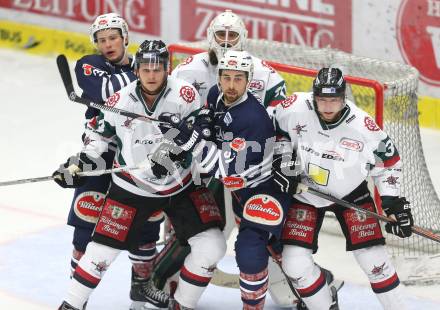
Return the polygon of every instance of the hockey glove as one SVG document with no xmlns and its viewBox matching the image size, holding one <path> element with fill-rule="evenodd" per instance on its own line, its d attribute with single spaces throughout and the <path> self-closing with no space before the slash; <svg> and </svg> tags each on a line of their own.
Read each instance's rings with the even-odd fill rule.
<svg viewBox="0 0 440 310">
<path fill-rule="evenodd" d="M 178 116 L 175 114 L 164 113 L 159 116 L 159 120 L 168 122 L 172 128 L 167 131 L 165 130 L 167 126 L 162 126 L 161 129 L 165 134 L 166 139 L 174 141 L 181 149 L 187 152 L 191 152 L 198 143 L 203 139 L 210 140 L 213 130 L 213 114 L 211 110 L 207 109 L 201 109 L 196 116 L 192 116 L 177 123 Z"/>
<path fill-rule="evenodd" d="M 55 171 L 52 175 L 55 182 L 59 185 L 64 188 L 76 188 L 80 187 L 84 185 L 86 181 L 86 177 L 81 177 L 76 174 L 83 171 L 86 164 L 88 165 L 87 170 L 91 170 L 96 169 L 97 165 L 93 161 L 89 159 L 87 155 L 83 153 L 78 154 L 78 155 L 70 157 L 65 163 L 60 165 L 60 168 Z"/>
<path fill-rule="evenodd" d="M 295 168 L 299 166 L 296 162 L 296 155 L 284 153 L 285 154 L 275 155 L 272 165 L 274 179 L 275 183 L 279 186 L 281 192 L 288 193 L 293 195 L 298 193 L 298 185 L 301 181 L 300 176 L 300 172 Z"/>
<path fill-rule="evenodd" d="M 151 159 L 152 165 L 152 171 L 155 176 L 159 179 L 169 174 L 173 174 L 176 168 L 175 162 L 179 162 L 184 160 L 186 156 L 186 152 L 185 152 L 173 142 L 165 139 L 158 148 L 152 155 Z"/>
<path fill-rule="evenodd" d="M 384 196 L 382 199 L 382 207 L 387 216 L 394 218 L 397 222 L 389 223 L 385 223 L 385 230 L 389 233 L 396 235 L 401 238 L 405 238 L 411 236 L 412 232 L 411 228 L 414 224 L 410 206 L 408 202 L 405 197 L 397 197 Z"/>
</svg>

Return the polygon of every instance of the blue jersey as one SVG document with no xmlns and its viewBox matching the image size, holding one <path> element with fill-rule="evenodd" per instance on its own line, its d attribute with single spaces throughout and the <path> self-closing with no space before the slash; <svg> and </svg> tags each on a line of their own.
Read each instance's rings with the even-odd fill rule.
<svg viewBox="0 0 440 310">
<path fill-rule="evenodd" d="M 113 94 L 137 79 L 130 64 L 124 65 L 117 65 L 110 63 L 103 55 L 86 55 L 77 61 L 75 68 L 75 73 L 79 87 L 84 91 L 82 96 L 97 103 L 103 103 Z M 95 109 L 89 108 L 86 113 L 86 118 L 90 119 L 98 114 Z"/>
<path fill-rule="evenodd" d="M 119 66 L 109 62 L 101 55 L 87 55 L 78 60 L 75 67 L 75 71 L 78 85 L 83 91 L 82 97 L 86 98 L 94 102 L 99 103 L 105 102 L 107 98 L 136 79 L 136 77 L 131 66 L 127 65 Z M 77 227 L 79 226 L 88 229 L 83 235 L 75 235 L 74 240 L 75 246 L 80 249 L 85 249 L 86 244 L 90 241 L 90 236 L 101 210 L 103 201 L 111 180 L 111 174 L 105 174 L 105 175 L 93 177 L 88 177 L 86 183 L 81 187 L 76 189 L 73 199 L 68 219 L 68 224 Z M 114 155 L 114 151 L 110 148 L 109 151 L 102 154 L 102 158 L 106 161 L 106 168 L 111 168 L 113 163 Z M 99 110 L 92 108 L 88 108 L 85 114 L 87 122 L 99 114 Z"/>
<path fill-rule="evenodd" d="M 224 186 L 232 190 L 240 190 L 246 188 L 253 188 L 271 179 L 271 169 L 275 136 L 274 126 L 264 107 L 259 102 L 250 92 L 246 93 L 237 103 L 229 107 L 225 106 L 222 95 L 216 85 L 209 90 L 207 101 L 208 107 L 214 110 L 215 120 L 215 143 L 205 142 L 203 149 L 199 148 L 196 157 L 196 164 L 202 173 L 206 173 L 222 181 Z"/>
</svg>

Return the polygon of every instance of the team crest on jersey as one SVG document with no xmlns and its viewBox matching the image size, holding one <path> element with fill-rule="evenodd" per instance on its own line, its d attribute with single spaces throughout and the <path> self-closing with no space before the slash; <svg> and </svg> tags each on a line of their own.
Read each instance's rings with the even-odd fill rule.
<svg viewBox="0 0 440 310">
<path fill-rule="evenodd" d="M 366 128 L 371 131 L 379 131 L 380 129 L 373 119 L 371 117 L 367 116 L 364 119 L 364 123 Z"/>
<path fill-rule="evenodd" d="M 118 92 L 114 94 L 108 98 L 105 104 L 106 106 L 113 107 L 116 105 L 120 98 L 120 94 Z"/>
<path fill-rule="evenodd" d="M 259 194 L 251 197 L 244 205 L 243 216 L 246 219 L 252 222 L 258 223 L 266 225 L 272 225 L 274 226 L 280 224 L 282 221 L 284 212 L 278 200 L 271 196 L 263 194 Z"/>
<path fill-rule="evenodd" d="M 84 75 L 89 76 L 92 74 L 92 70 L 93 66 L 89 64 L 83 64 L 82 67 L 84 71 Z"/>
<path fill-rule="evenodd" d="M 245 178 L 234 176 L 228 176 L 221 179 L 221 180 L 225 187 L 229 189 L 234 190 L 240 189 L 245 187 L 246 183 L 244 179 Z"/>
<path fill-rule="evenodd" d="M 246 140 L 243 138 L 241 138 L 237 137 L 239 138 L 234 138 L 230 143 L 230 145 L 231 149 L 237 152 L 244 150 L 246 146 Z"/>
<path fill-rule="evenodd" d="M 92 223 L 96 223 L 101 212 L 104 201 L 104 194 L 99 192 L 91 191 L 87 191 L 78 195 L 75 200 L 74 205 L 74 212 L 77 217 L 87 222 Z"/>
<path fill-rule="evenodd" d="M 188 103 L 192 103 L 195 99 L 196 94 L 193 88 L 189 86 L 182 86 L 180 90 L 180 98 L 181 96 L 183 100 Z"/>
<path fill-rule="evenodd" d="M 294 94 L 281 101 L 282 108 L 283 107 L 285 109 L 291 106 L 297 99 L 297 95 L 295 94 Z"/>
<path fill-rule="evenodd" d="M 263 80 L 252 80 L 250 84 L 249 83 L 249 88 L 254 91 L 259 91 L 264 90 L 265 86 L 265 84 Z"/>
</svg>

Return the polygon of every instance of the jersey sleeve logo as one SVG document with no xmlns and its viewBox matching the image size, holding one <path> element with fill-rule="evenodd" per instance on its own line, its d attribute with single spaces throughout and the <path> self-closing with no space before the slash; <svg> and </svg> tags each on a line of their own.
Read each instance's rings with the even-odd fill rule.
<svg viewBox="0 0 440 310">
<path fill-rule="evenodd" d="M 114 94 L 108 98 L 105 104 L 106 106 L 113 107 L 116 105 L 120 98 L 120 94 L 118 93 L 116 93 Z"/>
<path fill-rule="evenodd" d="M 291 106 L 297 99 L 297 95 L 295 94 L 294 94 L 290 96 L 285 99 L 286 100 L 281 101 L 281 104 L 284 109 L 285 109 Z"/>
<path fill-rule="evenodd" d="M 84 71 L 84 75 L 88 76 L 92 75 L 92 70 L 93 66 L 89 64 L 83 64 L 82 67 Z"/>
<path fill-rule="evenodd" d="M 380 129 L 373 119 L 370 117 L 366 116 L 364 119 L 364 123 L 366 128 L 371 131 L 379 131 Z"/>
<path fill-rule="evenodd" d="M 182 86 L 180 90 L 180 98 L 181 96 L 183 100 L 188 103 L 192 103 L 195 99 L 196 94 L 193 88 L 189 86 Z"/>
</svg>

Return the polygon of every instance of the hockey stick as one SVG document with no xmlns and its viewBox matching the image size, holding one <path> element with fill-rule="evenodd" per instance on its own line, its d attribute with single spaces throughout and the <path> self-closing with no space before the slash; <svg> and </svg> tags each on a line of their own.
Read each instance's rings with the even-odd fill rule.
<svg viewBox="0 0 440 310">
<path fill-rule="evenodd" d="M 287 283 L 292 292 L 297 299 L 297 304 L 302 303 L 304 303 L 301 297 L 294 286 L 293 286 L 292 282 L 290 278 L 285 272 L 282 267 L 281 262 L 277 257 L 277 255 L 273 249 L 269 244 L 267 247 L 267 249 L 271 256 L 274 262 L 276 263 L 284 277 L 285 277 Z"/>
<path fill-rule="evenodd" d="M 118 114 L 119 115 L 129 117 L 129 118 L 142 120 L 148 122 L 156 122 L 165 124 L 169 124 L 168 122 L 164 122 L 154 118 L 123 110 L 100 104 L 91 101 L 85 98 L 82 98 L 76 94 L 73 84 L 69 66 L 67 59 L 63 54 L 58 55 L 56 60 L 59 72 L 61 77 L 68 96 L 70 100 L 87 106 L 88 107 L 94 108 L 102 111 L 106 111 Z"/>
<path fill-rule="evenodd" d="M 355 204 L 346 201 L 318 191 L 306 186 L 301 185 L 300 189 L 304 192 L 308 192 L 314 195 L 319 197 L 333 202 L 346 208 L 352 209 L 362 213 L 371 217 L 373 217 L 384 222 L 392 223 L 396 221 L 395 220 L 386 216 L 385 216 L 363 208 Z M 427 229 L 414 225 L 411 228 L 412 232 L 418 235 L 426 238 L 440 243 L 440 236 Z"/>
<path fill-rule="evenodd" d="M 82 177 L 95 176 L 103 175 L 104 174 L 115 173 L 123 171 L 128 171 L 140 169 L 144 168 L 144 166 L 129 167 L 123 166 L 125 167 L 120 167 L 101 170 L 90 171 L 78 172 L 77 175 Z M 43 176 L 45 177 L 41 177 L 22 179 L 7 181 L 0 182 L 0 187 L 5 186 L 16 185 L 20 184 L 33 183 L 53 180 L 55 178 L 52 176 Z"/>
</svg>

